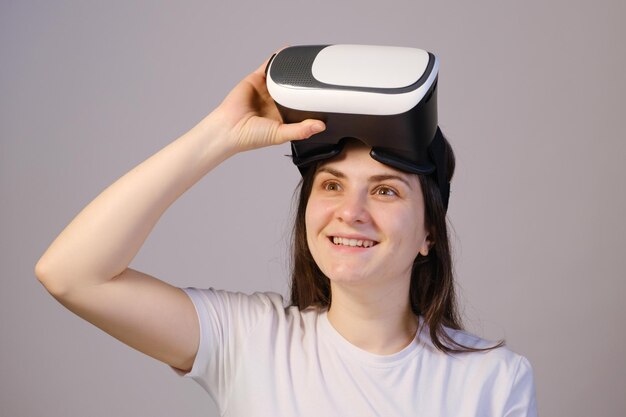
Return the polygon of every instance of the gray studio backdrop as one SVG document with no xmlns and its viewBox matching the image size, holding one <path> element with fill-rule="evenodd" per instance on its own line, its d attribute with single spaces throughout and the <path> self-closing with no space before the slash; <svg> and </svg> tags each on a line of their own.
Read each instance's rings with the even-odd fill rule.
<svg viewBox="0 0 626 417">
<path fill-rule="evenodd" d="M 453 226 L 456 268 L 467 329 L 487 338 L 506 338 L 510 348 L 528 357 L 535 370 L 541 416 L 625 416 L 626 363 L 624 356 L 626 205 L 624 189 L 626 150 L 623 131 L 626 88 L 624 1 L 557 1 L 389 2 L 365 0 L 304 2 L 127 1 L 0 1 L 0 122 L 1 148 L 0 415 L 4 417 L 33 416 L 216 416 L 210 398 L 193 381 L 179 378 L 168 367 L 128 347 L 62 308 L 36 280 L 33 270 L 37 259 L 66 224 L 106 186 L 187 130 L 214 108 L 234 85 L 280 46 L 313 43 L 355 43 L 414 46 L 436 52 L 441 60 L 439 95 L 440 124 L 456 150 L 459 168 L 452 189 L 450 219 Z M 210 174 L 171 207 L 130 265 L 178 286 L 215 287 L 241 291 L 270 290 L 286 293 L 289 231 L 292 193 L 299 178 L 284 146 L 235 156 Z"/>
</svg>

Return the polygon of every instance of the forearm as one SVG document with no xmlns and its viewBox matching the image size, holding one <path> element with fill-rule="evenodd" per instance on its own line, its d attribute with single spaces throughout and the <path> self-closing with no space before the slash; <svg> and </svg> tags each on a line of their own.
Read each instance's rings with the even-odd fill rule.
<svg viewBox="0 0 626 417">
<path fill-rule="evenodd" d="M 216 121 L 214 116 L 210 115 L 190 131 L 168 145 L 133 169 L 107 188 L 78 214 L 49 247 L 36 266 L 36 275 L 49 290 L 63 291 L 74 286 L 99 284 L 111 279 L 126 269 L 161 216 L 169 206 L 208 172 L 235 152 L 226 143 L 225 132 Z"/>
</svg>

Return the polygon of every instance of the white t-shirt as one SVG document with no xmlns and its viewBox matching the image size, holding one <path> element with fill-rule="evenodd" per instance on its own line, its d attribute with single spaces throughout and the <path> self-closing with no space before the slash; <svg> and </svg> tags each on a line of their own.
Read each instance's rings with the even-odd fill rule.
<svg viewBox="0 0 626 417">
<path fill-rule="evenodd" d="M 222 416 L 272 416 L 318 417 L 323 416 L 361 417 L 374 416 L 516 417 L 537 415 L 532 369 L 527 359 L 501 347 L 484 353 L 444 354 L 433 346 L 425 330 L 401 351 L 390 355 L 372 354 L 353 345 L 341 336 L 328 321 L 326 312 L 311 308 L 301 311 L 294 307 L 284 308 L 282 296 L 274 293 L 256 293 L 252 295 L 209 289 L 185 288 L 197 311 L 200 324 L 200 338 L 199 349 L 191 371 L 187 375 L 173 367 L 177 374 L 191 378 L 201 385 L 215 401 Z M 463 332 L 449 330 L 454 339 L 467 346 L 486 347 L 490 343 Z"/>
</svg>

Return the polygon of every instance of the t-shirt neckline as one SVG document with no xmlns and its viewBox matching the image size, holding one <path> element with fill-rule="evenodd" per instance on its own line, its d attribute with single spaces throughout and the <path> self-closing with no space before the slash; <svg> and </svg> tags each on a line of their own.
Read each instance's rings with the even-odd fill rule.
<svg viewBox="0 0 626 417">
<path fill-rule="evenodd" d="M 339 333 L 330 322 L 327 315 L 327 310 L 320 313 L 320 319 L 321 329 L 328 337 L 331 343 L 337 347 L 349 358 L 354 358 L 369 365 L 379 367 L 390 367 L 397 366 L 407 361 L 418 353 L 423 347 L 418 338 L 419 330 L 409 344 L 401 350 L 395 353 L 386 355 L 377 354 L 369 352 L 352 344 Z"/>
</svg>

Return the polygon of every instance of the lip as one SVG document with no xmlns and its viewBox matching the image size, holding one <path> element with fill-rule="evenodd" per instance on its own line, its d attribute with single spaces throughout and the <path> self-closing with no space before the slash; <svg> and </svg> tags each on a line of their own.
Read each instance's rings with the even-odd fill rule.
<svg viewBox="0 0 626 417">
<path fill-rule="evenodd" d="M 338 237 L 346 239 L 367 240 L 375 242 L 377 244 L 379 243 L 376 239 L 368 237 L 368 236 L 353 234 L 330 233 L 329 233 L 325 236 L 330 239 L 334 237 Z"/>
</svg>

